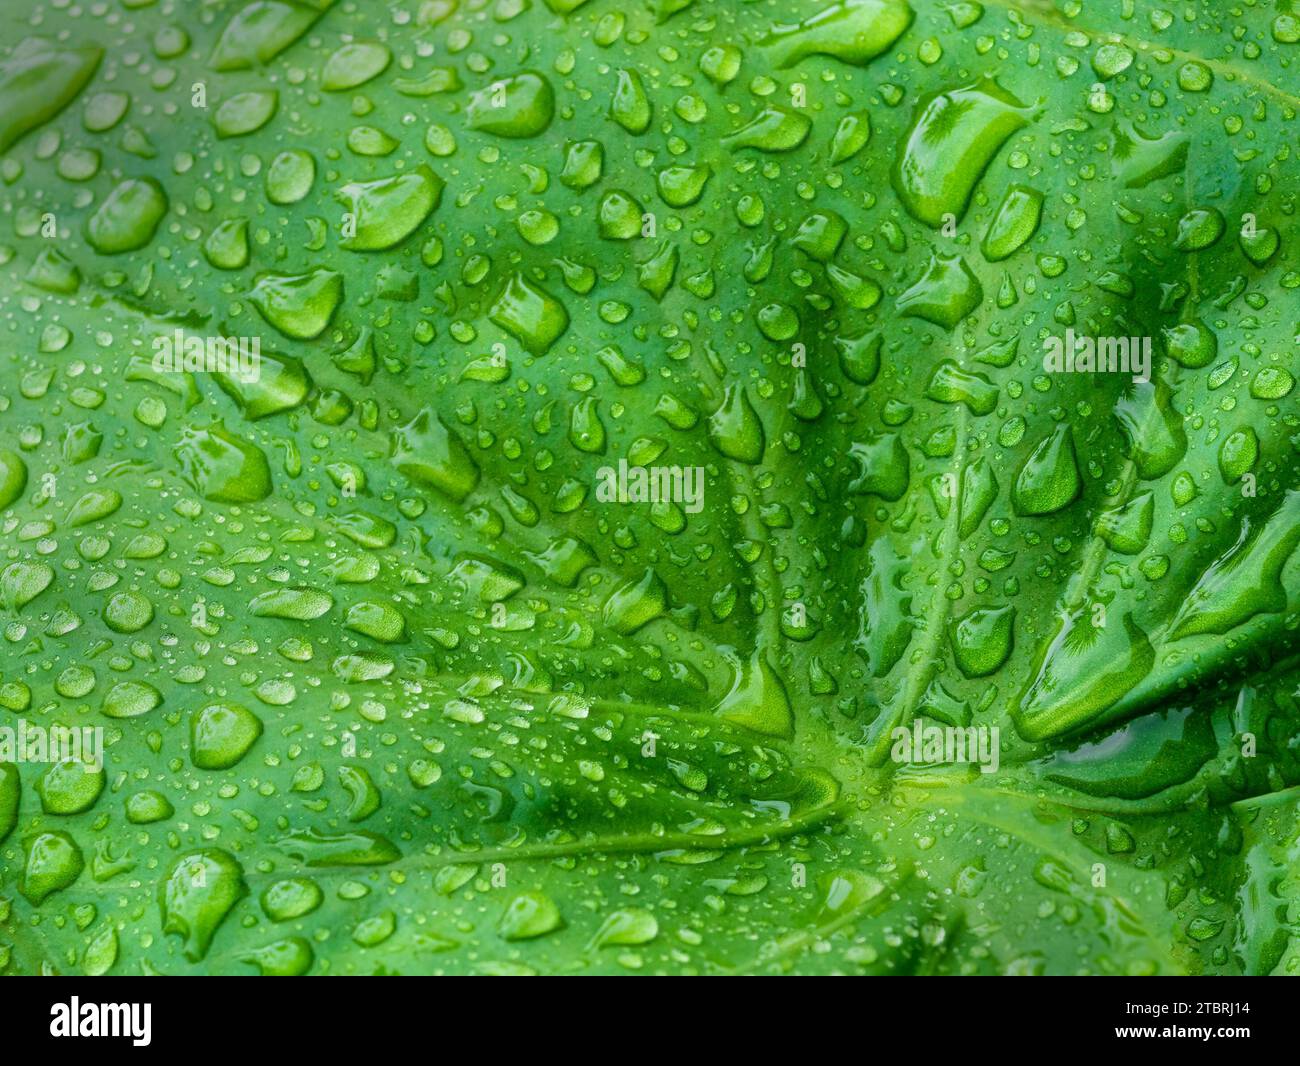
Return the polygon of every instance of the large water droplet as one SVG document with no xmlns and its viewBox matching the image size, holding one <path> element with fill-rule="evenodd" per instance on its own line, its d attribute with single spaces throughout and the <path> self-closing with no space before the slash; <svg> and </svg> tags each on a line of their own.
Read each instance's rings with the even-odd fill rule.
<svg viewBox="0 0 1300 1066">
<path fill-rule="evenodd" d="M 535 355 L 543 355 L 568 327 L 569 317 L 563 305 L 538 286 L 529 281 L 522 273 L 517 272 L 511 275 L 489 311 L 490 320 L 519 340 L 529 352 Z"/>
<path fill-rule="evenodd" d="M 796 23 L 775 26 L 760 42 L 778 68 L 790 67 L 809 55 L 823 54 L 860 66 L 886 51 L 904 32 L 912 21 L 913 13 L 906 0 L 841 0 Z"/>
<path fill-rule="evenodd" d="M 1042 439 L 1026 459 L 1013 486 L 1012 499 L 1017 514 L 1035 516 L 1050 514 L 1062 509 L 1074 501 L 1082 490 L 1082 482 L 1078 469 L 1073 439 L 1069 424 L 1063 423 Z"/>
<path fill-rule="evenodd" d="M 230 768 L 243 758 L 263 732 L 263 724 L 259 718 L 242 705 L 230 702 L 211 703 L 192 713 L 190 722 L 191 762 L 200 769 L 220 770 Z"/>
<path fill-rule="evenodd" d="M 233 503 L 247 503 L 263 499 L 270 494 L 272 485 L 269 466 L 265 454 L 255 445 L 232 434 L 219 423 L 203 428 L 188 426 L 181 429 L 175 452 L 183 477 L 202 497 L 216 502 Z"/>
<path fill-rule="evenodd" d="M 433 488 L 459 503 L 476 487 L 479 477 L 478 467 L 458 437 L 452 433 L 430 408 L 424 407 L 405 425 L 393 431 L 391 438 L 391 460 L 396 469 L 418 484 Z"/>
<path fill-rule="evenodd" d="M 307 273 L 292 275 L 270 273 L 258 275 L 248 297 L 268 322 L 286 336 L 294 339 L 309 340 L 319 335 L 328 325 L 343 296 L 343 279 L 338 272 L 323 268 L 317 268 Z"/>
<path fill-rule="evenodd" d="M 57 49 L 47 40 L 28 37 L 16 46 L 10 56 L 0 66 L 0 153 L 5 153 L 23 135 L 54 118 L 73 100 L 94 74 L 102 57 L 102 50 L 96 47 Z"/>
<path fill-rule="evenodd" d="M 468 122 L 471 129 L 511 138 L 531 137 L 543 132 L 549 125 L 554 115 L 554 92 L 548 80 L 541 74 L 529 70 L 513 76 L 500 79 L 472 94 L 467 110 Z"/>
<path fill-rule="evenodd" d="M 344 203 L 354 225 L 354 232 L 339 242 L 342 247 L 357 251 L 381 250 L 394 246 L 417 229 L 438 205 L 444 182 L 426 166 L 422 165 L 412 171 L 369 182 L 354 182 L 342 187 L 337 194 L 337 199 Z"/>
<path fill-rule="evenodd" d="M 117 254 L 142 248 L 152 240 L 157 227 L 167 210 L 167 199 L 160 185 L 153 178 L 127 179 L 118 184 L 86 223 L 86 240 L 100 254 Z"/>
<path fill-rule="evenodd" d="M 717 714 L 732 723 L 761 734 L 789 739 L 794 736 L 794 716 L 784 684 L 762 651 L 758 650 L 748 659 L 741 663 L 731 689 L 718 705 Z"/>
<path fill-rule="evenodd" d="M 917 219 L 937 228 L 944 223 L 946 214 L 959 221 L 964 214 L 973 189 L 1002 144 L 1026 122 L 1031 110 L 990 78 L 979 82 L 926 96 L 918 106 L 893 170 L 893 184 L 906 209 Z"/>
<path fill-rule="evenodd" d="M 233 907 L 247 892 L 242 866 L 229 852 L 216 848 L 207 848 L 188 853 L 178 858 L 160 888 L 160 908 L 163 932 L 182 936 L 184 954 L 190 961 L 199 961 L 205 957 L 219 926 Z"/>
</svg>

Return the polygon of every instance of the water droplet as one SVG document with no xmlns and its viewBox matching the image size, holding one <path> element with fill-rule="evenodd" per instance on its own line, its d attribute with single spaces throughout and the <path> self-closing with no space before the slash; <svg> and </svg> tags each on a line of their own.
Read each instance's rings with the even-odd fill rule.
<svg viewBox="0 0 1300 1066">
<path fill-rule="evenodd" d="M 225 503 L 250 503 L 270 496 L 272 486 L 269 467 L 265 454 L 255 445 L 232 434 L 218 423 L 204 428 L 190 426 L 182 427 L 175 449 L 182 476 L 205 499 Z"/>
<path fill-rule="evenodd" d="M 921 318 L 950 330 L 980 305 L 983 299 L 983 289 L 961 255 L 947 256 L 932 251 L 929 263 L 921 277 L 897 299 L 897 309 L 902 314 Z"/>
<path fill-rule="evenodd" d="M 1071 429 L 1068 424 L 1062 423 L 1039 442 L 1024 462 L 1013 488 L 1012 499 L 1017 515 L 1040 516 L 1056 512 L 1071 504 L 1082 490 L 1082 481 L 1079 473 Z"/>
<path fill-rule="evenodd" d="M 907 0 L 840 0 L 809 16 L 799 23 L 775 26 L 760 42 L 778 68 L 790 67 L 810 55 L 827 55 L 851 64 L 862 66 L 888 49 L 904 32 L 912 22 L 913 14 Z"/>
<path fill-rule="evenodd" d="M 151 824 L 169 819 L 175 813 L 172 804 L 159 792 L 147 790 L 133 794 L 126 802 L 126 814 L 129 822 L 136 825 Z"/>
<path fill-rule="evenodd" d="M 652 115 L 652 109 L 639 73 L 634 69 L 619 69 L 616 73 L 617 80 L 610 107 L 610 117 L 626 130 L 634 135 L 643 133 L 649 126 Z"/>
<path fill-rule="evenodd" d="M 85 866 L 82 850 L 68 833 L 60 831 L 44 831 L 27 838 L 24 842 L 26 854 L 25 863 L 18 889 L 31 904 L 40 905 L 48 896 L 69 886 L 79 877 Z"/>
<path fill-rule="evenodd" d="M 776 106 L 768 106 L 737 131 L 723 138 L 723 143 L 732 148 L 753 148 L 767 152 L 787 152 L 799 147 L 806 139 L 811 127 L 811 120 L 800 112 Z"/>
<path fill-rule="evenodd" d="M 21 456 L 11 450 L 0 448 L 0 511 L 4 510 L 20 498 L 26 487 L 28 474 L 27 466 Z"/>
<path fill-rule="evenodd" d="M 102 50 L 96 47 L 56 49 L 49 40 L 26 37 L 0 66 L 0 153 L 4 153 L 26 133 L 48 122 L 73 101 L 95 72 L 102 57 Z"/>
<path fill-rule="evenodd" d="M 538 890 L 519 893 L 510 902 L 503 913 L 497 927 L 498 934 L 507 941 L 516 941 L 536 938 L 550 933 L 562 927 L 564 923 L 558 907 L 550 897 Z"/>
<path fill-rule="evenodd" d="M 225 28 L 214 50 L 210 64 L 215 71 L 240 70 L 266 63 L 292 44 L 313 25 L 325 8 L 276 0 L 254 0 L 235 13 Z"/>
<path fill-rule="evenodd" d="M 162 884 L 160 891 L 160 911 L 164 933 L 181 935 L 183 942 L 183 952 L 189 960 L 197 962 L 205 957 L 219 926 L 233 907 L 247 892 L 241 865 L 229 852 L 217 848 L 207 848 L 190 852 L 178 858 Z"/>
<path fill-rule="evenodd" d="M 500 79 L 472 94 L 467 110 L 468 124 L 471 129 L 509 138 L 521 138 L 532 137 L 546 130 L 552 120 L 554 112 L 554 92 L 548 80 L 541 74 L 529 70 L 513 76 Z"/>
<path fill-rule="evenodd" d="M 395 430 L 391 437 L 391 459 L 395 468 L 416 483 L 437 490 L 457 502 L 462 501 L 477 485 L 480 471 L 463 444 L 430 408 L 424 407 L 405 425 Z"/>
<path fill-rule="evenodd" d="M 291 149 L 279 153 L 272 161 L 267 171 L 266 184 L 267 197 L 273 204 L 288 205 L 299 202 L 310 192 L 315 176 L 316 166 L 311 154 L 301 149 Z"/>
<path fill-rule="evenodd" d="M 1286 593 L 1281 580 L 1282 571 L 1300 543 L 1300 491 L 1288 491 L 1276 511 L 1260 526 L 1254 526 L 1248 516 L 1242 519 L 1240 533 L 1236 543 L 1211 563 L 1185 598 L 1171 625 L 1172 640 L 1205 633 L 1223 634 L 1260 613 L 1277 613 L 1286 610 Z"/>
<path fill-rule="evenodd" d="M 142 629 L 152 621 L 154 616 L 154 608 L 151 601 L 139 593 L 126 591 L 114 594 L 109 600 L 104 611 L 104 620 L 106 625 L 115 632 L 124 633 L 134 633 Z"/>
<path fill-rule="evenodd" d="M 157 227 L 167 210 L 167 199 L 161 186 L 151 178 L 129 179 L 118 184 L 86 223 L 86 240 L 100 254 L 118 254 L 142 248 L 152 240 Z"/>
<path fill-rule="evenodd" d="M 210 704 L 192 713 L 190 722 L 191 762 L 199 769 L 218 770 L 227 769 L 240 761 L 262 734 L 263 724 L 257 716 L 239 703 L 221 702 Z"/>
<path fill-rule="evenodd" d="M 249 602 L 248 609 L 253 616 L 303 621 L 312 620 L 325 614 L 333 605 L 333 598 L 326 592 L 307 586 L 294 586 L 266 591 L 256 596 Z"/>
<path fill-rule="evenodd" d="M 236 94 L 227 99 L 217 108 L 212 123 L 220 139 L 247 135 L 260 129 L 268 123 L 278 108 L 279 96 L 276 90 L 255 90 Z"/>
<path fill-rule="evenodd" d="M 1197 251 L 1211 246 L 1219 240 L 1225 229 L 1225 221 L 1221 213 L 1215 208 L 1198 209 L 1187 212 L 1179 221 L 1178 232 L 1174 242 L 1174 247 L 1183 251 Z"/>
<path fill-rule="evenodd" d="M 323 892 L 315 882 L 304 878 L 291 878 L 274 882 L 263 891 L 261 898 L 262 908 L 272 921 L 283 922 L 306 916 L 316 910 L 324 900 Z"/>
<path fill-rule="evenodd" d="M 1096 526 L 1097 534 L 1114 550 L 1122 554 L 1136 555 L 1145 548 L 1152 530 L 1154 509 L 1154 493 L 1146 492 L 1119 506 L 1105 511 L 1098 516 Z"/>
<path fill-rule="evenodd" d="M 327 327 L 343 297 L 343 279 L 338 272 L 323 268 L 318 268 L 306 273 L 294 275 L 268 273 L 257 276 L 248 297 L 268 322 L 287 337 L 302 340 L 314 339 Z"/>
<path fill-rule="evenodd" d="M 872 132 L 869 114 L 865 110 L 846 115 L 840 119 L 832 141 L 830 163 L 836 165 L 853 157 L 869 142 Z"/>
<path fill-rule="evenodd" d="M 741 663 L 736 673 L 732 688 L 719 704 L 717 710 L 719 716 L 732 723 L 761 734 L 789 739 L 794 736 L 794 715 L 782 680 L 768 662 L 761 649 Z"/>
<path fill-rule="evenodd" d="M 992 262 L 1007 258 L 1027 242 L 1037 230 L 1041 216 L 1043 197 L 1038 191 L 1022 185 L 1013 184 L 1009 186 L 982 242 L 981 249 L 986 259 Z"/>
<path fill-rule="evenodd" d="M 1209 365 L 1217 357 L 1218 345 L 1216 334 L 1203 322 L 1196 320 L 1164 328 L 1162 332 L 1167 353 L 1181 365 L 1190 368 L 1199 368 Z"/>
<path fill-rule="evenodd" d="M 1094 626 L 1086 609 L 1060 615 L 1054 635 L 1048 640 L 1038 658 L 1034 676 L 1012 713 L 1018 730 L 1027 740 L 1038 741 L 1064 735 L 1097 723 L 1104 712 L 1113 707 L 1149 673 L 1156 657 L 1147 636 L 1127 613 L 1120 624 Z"/>
<path fill-rule="evenodd" d="M 104 770 L 79 759 L 68 758 L 55 763 L 49 767 L 36 783 L 35 790 L 40 797 L 43 811 L 48 814 L 59 815 L 79 814 L 92 808 L 105 787 L 106 777 Z"/>
<path fill-rule="evenodd" d="M 352 42 L 339 48 L 327 58 L 321 73 L 321 88 L 327 91 L 342 91 L 356 88 L 383 73 L 391 61 L 391 52 L 387 46 L 378 42 Z"/>
<path fill-rule="evenodd" d="M 248 224 L 246 219 L 231 219 L 221 223 L 212 230 L 204 244 L 204 253 L 209 263 L 218 269 L 229 270 L 242 269 L 249 261 L 250 251 L 247 233 Z"/>
<path fill-rule="evenodd" d="M 762 424 L 756 412 L 750 403 L 744 388 L 736 383 L 726 386 L 722 403 L 708 420 L 708 430 L 710 442 L 725 457 L 742 463 L 755 464 L 762 460 L 764 448 L 764 433 Z"/>
<path fill-rule="evenodd" d="M 436 208 L 440 200 L 444 182 L 426 166 L 422 165 L 409 172 L 369 182 L 354 182 L 342 187 L 335 197 L 345 205 L 355 224 L 355 232 L 339 242 L 342 247 L 355 251 L 374 251 L 392 247 L 414 232 Z"/>
<path fill-rule="evenodd" d="M 615 911 L 607 916 L 591 940 L 591 946 L 597 948 L 611 945 L 622 946 L 633 946 L 649 943 L 657 937 L 659 930 L 658 922 L 651 912 L 642 908 L 628 908 Z"/>
<path fill-rule="evenodd" d="M 621 635 L 630 635 L 664 613 L 667 606 L 667 590 L 662 580 L 652 568 L 647 568 L 640 578 L 627 581 L 612 593 L 604 605 L 603 616 L 605 625 Z"/>
<path fill-rule="evenodd" d="M 944 223 L 947 214 L 961 220 L 975 185 L 1004 142 L 1026 122 L 1031 110 L 991 79 L 985 78 L 979 82 L 926 96 L 918 106 L 893 170 L 893 184 L 906 209 L 917 219 L 937 228 Z"/>
<path fill-rule="evenodd" d="M 535 355 L 543 355 L 568 327 L 569 317 L 563 305 L 544 290 L 531 282 L 521 272 L 515 272 L 508 279 L 489 311 L 490 320 L 519 340 L 529 352 Z"/>
</svg>

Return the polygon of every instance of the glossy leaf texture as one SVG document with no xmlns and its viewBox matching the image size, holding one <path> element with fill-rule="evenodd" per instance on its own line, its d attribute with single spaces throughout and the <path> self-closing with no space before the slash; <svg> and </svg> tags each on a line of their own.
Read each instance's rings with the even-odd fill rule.
<svg viewBox="0 0 1300 1066">
<path fill-rule="evenodd" d="M 11 745 L 0 763 L 0 973 L 570 974 L 1285 974 L 1299 969 L 1300 441 L 1295 389 L 1300 240 L 1295 183 L 1300 25 L 1284 4 L 1110 2 L 431 0 L 385 5 L 307 1 L 62 5 L 7 3 L 0 71 L 0 552 L 0 727 L 103 729 L 102 774 Z M 993 741 L 978 763 L 925 747 L 943 729 Z M 1103 372 L 1052 355 L 1081 341 L 1134 365 Z M 668 498 L 636 495 L 648 469 Z"/>
</svg>

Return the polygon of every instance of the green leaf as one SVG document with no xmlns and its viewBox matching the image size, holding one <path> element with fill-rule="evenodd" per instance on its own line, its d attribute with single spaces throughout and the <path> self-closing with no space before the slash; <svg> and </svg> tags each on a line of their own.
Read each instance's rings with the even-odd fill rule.
<svg viewBox="0 0 1300 1066">
<path fill-rule="evenodd" d="M 1300 590 L 1294 169 L 1296 33 L 1269 5 L 1175 14 L 1147 0 L 1048 5 L 799 0 L 780 9 L 733 0 L 620 7 L 611 0 L 425 4 L 400 26 L 372 5 L 286 0 L 228 5 L 181 26 L 167 5 L 56 7 L 18 0 L 0 64 L 3 348 L 0 352 L 0 970 L 28 974 L 756 973 L 1003 974 L 1296 973 L 1300 968 Z"/>
</svg>

